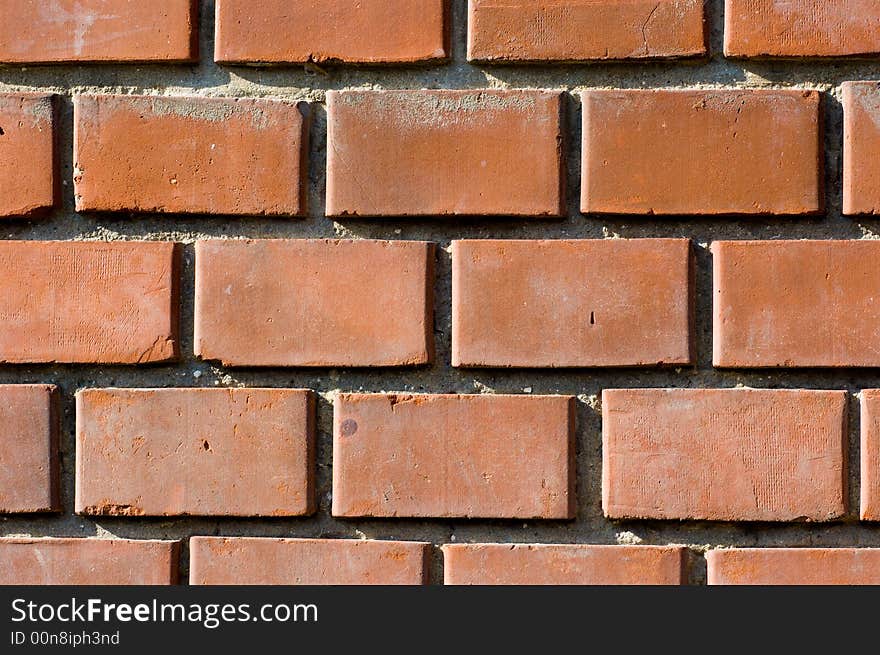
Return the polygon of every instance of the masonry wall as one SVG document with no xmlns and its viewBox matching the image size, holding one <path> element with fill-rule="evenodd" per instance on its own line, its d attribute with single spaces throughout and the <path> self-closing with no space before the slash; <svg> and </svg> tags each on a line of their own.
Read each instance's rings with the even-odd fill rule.
<svg viewBox="0 0 880 655">
<path fill-rule="evenodd" d="M 727 0 L 618 3 L 474 2 L 470 36 L 466 1 L 373 2 L 354 20 L 349 2 L 302 3 L 213 1 L 148 3 L 119 23 L 103 19 L 99 2 L 85 15 L 45 16 L 24 0 L 0 2 L 0 355 L 0 537 L 0 570 L 9 581 L 154 582 L 448 582 L 876 582 L 878 444 L 874 422 L 880 333 L 876 150 L 880 95 L 877 80 L 880 15 L 870 2 L 777 3 Z M 627 546 L 623 549 L 565 548 L 568 544 Z M 102 540 L 41 542 L 42 536 Z M 817 561 L 830 577 L 813 579 Z"/>
</svg>

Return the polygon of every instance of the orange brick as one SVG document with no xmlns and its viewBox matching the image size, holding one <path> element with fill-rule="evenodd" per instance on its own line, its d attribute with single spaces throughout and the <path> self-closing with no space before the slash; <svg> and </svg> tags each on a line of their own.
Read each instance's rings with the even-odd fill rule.
<svg viewBox="0 0 880 655">
<path fill-rule="evenodd" d="M 452 246 L 453 272 L 453 355 L 453 366 L 543 367 L 631 366 L 665 364 L 690 364 L 693 360 L 690 331 L 692 309 L 690 241 L 685 239 L 581 240 L 516 241 L 488 240 L 454 241 Z"/>
<path fill-rule="evenodd" d="M 198 60 L 198 0 L 152 0 L 138 3 L 127 0 L 0 0 L 0 63 L 131 62 L 189 62 Z"/>
<path fill-rule="evenodd" d="M 880 366 L 880 350 L 875 346 L 880 337 L 880 305 L 874 301 L 880 294 L 880 273 L 874 263 L 880 255 L 880 243 L 868 240 L 850 241 L 823 241 L 745 241 L 713 243 L 714 273 L 714 365 L 720 367 L 831 367 Z"/>
<path fill-rule="evenodd" d="M 724 54 L 728 57 L 819 57 L 880 54 L 880 7 L 875 0 L 739 0 L 725 0 L 725 27 Z"/>
<path fill-rule="evenodd" d="M 193 537 L 190 541 L 190 584 L 203 585 L 421 585 L 426 581 L 429 544 L 412 542 L 330 539 L 280 539 L 258 538 Z"/>
<path fill-rule="evenodd" d="M 165 242 L 96 242 L 0 241 L 0 363 L 81 363 L 134 364 L 168 361 L 178 357 L 178 298 L 180 250 L 176 244 Z"/>
<path fill-rule="evenodd" d="M 286 389 L 167 389 L 94 389 L 77 392 L 76 513 L 91 515 L 120 516 L 298 516 L 314 512 L 313 474 L 314 398 L 310 391 Z"/>
<path fill-rule="evenodd" d="M 6 585 L 168 585 L 177 583 L 179 545 L 178 541 L 66 538 L 59 539 L 1 538 L 0 543 L 0 577 Z"/>
<path fill-rule="evenodd" d="M 583 92 L 583 133 L 582 208 L 583 212 L 652 215 L 814 214 L 823 210 L 820 94 L 814 91 L 780 90 L 598 90 Z"/>
<path fill-rule="evenodd" d="M 632 0 L 625 2 L 618 0 L 469 0 L 468 59 L 474 61 L 574 61 L 687 57 L 706 54 L 703 0 Z"/>
<path fill-rule="evenodd" d="M 0 469 L 0 513 L 44 512 L 60 510 L 58 482 L 58 433 L 59 413 L 57 388 L 50 385 L 0 385 L 0 425 L 4 426 L 0 440 L 0 461 L 4 464 Z"/>
<path fill-rule="evenodd" d="M 851 215 L 880 213 L 880 165 L 877 161 L 876 154 L 880 145 L 880 82 L 850 82 L 843 85 L 842 101 L 844 113 L 843 213 Z"/>
<path fill-rule="evenodd" d="M 308 147 L 308 125 L 304 105 L 263 99 L 102 95 L 75 97 L 74 151 L 76 210 L 249 215 L 299 215 L 305 212 Z"/>
<path fill-rule="evenodd" d="M 574 514 L 574 399 L 562 396 L 339 394 L 334 402 L 333 516 L 529 518 L 572 518 Z"/>
<path fill-rule="evenodd" d="M 262 0 L 258 3 L 248 0 L 216 0 L 216 28 L 215 61 L 223 63 L 298 63 L 303 62 L 404 63 L 441 59 L 447 57 L 446 36 L 447 0 L 296 0 Z"/>
<path fill-rule="evenodd" d="M 880 389 L 870 389 L 861 391 L 861 429 L 860 466 L 861 477 L 860 494 L 860 518 L 865 521 L 880 521 Z"/>
<path fill-rule="evenodd" d="M 56 109 L 53 95 L 24 94 L 0 94 L 0 217 L 29 215 L 43 211 L 56 205 L 58 193 L 58 183 L 55 140 Z M 0 31 L 2 31 L 4 21 L 0 21 Z M 0 35 L 0 45 L 4 41 Z"/>
<path fill-rule="evenodd" d="M 684 549 L 679 547 L 647 546 L 599 546 L 580 544 L 555 545 L 469 544 L 443 545 L 445 585 L 680 585 L 684 577 L 683 565 Z"/>
<path fill-rule="evenodd" d="M 327 166 L 327 215 L 396 216 L 477 215 L 560 216 L 563 210 L 561 140 L 561 96 L 560 92 L 481 90 L 393 91 L 330 91 L 327 95 L 328 129 Z"/>
<path fill-rule="evenodd" d="M 431 360 L 433 348 L 433 282 L 434 244 L 424 242 L 356 240 L 259 240 L 255 241 L 213 240 L 196 243 L 195 351 L 204 359 L 219 359 L 232 366 L 395 366 L 425 364 Z"/>
<path fill-rule="evenodd" d="M 880 549 L 872 548 L 777 548 L 745 549 L 714 550 L 707 553 L 708 571 L 708 584 L 713 585 L 880 585 Z"/>
<path fill-rule="evenodd" d="M 606 516 L 616 518 L 691 519 L 738 521 L 826 521 L 842 517 L 846 510 L 846 460 L 845 453 L 846 391 L 830 391 L 723 389 L 605 389 L 602 397 L 603 431 L 603 506 Z"/>
</svg>

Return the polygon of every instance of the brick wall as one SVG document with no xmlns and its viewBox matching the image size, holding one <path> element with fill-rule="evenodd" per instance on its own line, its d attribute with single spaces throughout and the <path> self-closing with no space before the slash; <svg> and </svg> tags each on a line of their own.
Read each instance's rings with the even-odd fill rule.
<svg viewBox="0 0 880 655">
<path fill-rule="evenodd" d="M 767 583 L 880 582 L 880 410 L 880 268 L 880 174 L 876 156 L 880 133 L 880 12 L 870 0 L 469 1 L 415 0 L 331 1 L 161 0 L 139 4 L 93 0 L 37 11 L 33 0 L 0 0 L 0 403 L 0 580 L 45 583 Z"/>
</svg>

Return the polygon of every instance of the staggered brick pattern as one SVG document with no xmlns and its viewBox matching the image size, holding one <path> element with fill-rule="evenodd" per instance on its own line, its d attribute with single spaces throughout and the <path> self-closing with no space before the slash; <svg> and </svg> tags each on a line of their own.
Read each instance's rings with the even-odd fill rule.
<svg viewBox="0 0 880 655">
<path fill-rule="evenodd" d="M 870 0 L 153 0 L 0 0 L 0 533 L 0 581 L 18 584 L 880 584 L 880 225 L 880 9 Z"/>
</svg>

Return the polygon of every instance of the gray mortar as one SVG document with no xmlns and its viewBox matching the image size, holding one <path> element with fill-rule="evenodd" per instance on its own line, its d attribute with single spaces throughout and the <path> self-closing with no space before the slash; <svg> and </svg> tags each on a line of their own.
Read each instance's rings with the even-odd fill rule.
<svg viewBox="0 0 880 655">
<path fill-rule="evenodd" d="M 852 396 L 849 426 L 850 510 L 846 520 L 827 524 L 774 524 L 653 521 L 611 521 L 603 518 L 600 505 L 601 427 L 595 399 L 605 387 L 729 387 L 843 389 L 853 392 L 880 386 L 880 371 L 867 369 L 833 370 L 720 371 L 711 366 L 711 257 L 705 245 L 717 239 L 860 239 L 880 236 L 880 219 L 851 219 L 841 215 L 841 82 L 880 78 L 880 61 L 735 61 L 722 58 L 722 0 L 709 0 L 711 57 L 707 60 L 551 66 L 537 65 L 470 65 L 465 58 L 466 0 L 453 0 L 453 51 L 450 63 L 418 67 L 232 67 L 213 64 L 213 0 L 202 0 L 200 65 L 0 67 L 0 91 L 51 91 L 61 94 L 63 207 L 40 219 L 2 222 L 0 239 L 171 239 L 186 242 L 181 318 L 183 360 L 175 365 L 146 367 L 70 366 L 0 366 L 0 383 L 57 383 L 64 392 L 62 446 L 62 516 L 0 516 L 0 535 L 13 535 L 184 539 L 197 535 L 379 538 L 453 542 L 495 542 L 688 544 L 692 547 L 690 581 L 705 583 L 705 562 L 699 552 L 715 546 L 880 546 L 880 528 L 857 521 L 859 484 L 858 401 Z M 267 97 L 323 103 L 325 90 L 354 88 L 544 88 L 568 91 L 567 216 L 563 219 L 347 219 L 334 222 L 324 216 L 326 115 L 322 104 L 314 106 L 310 157 L 309 216 L 305 219 L 76 214 L 72 186 L 72 93 L 103 93 Z M 697 367 L 684 369 L 564 370 L 463 370 L 450 368 L 450 240 L 457 238 L 604 238 L 613 237 L 688 237 L 694 239 L 697 262 Z M 74 391 L 84 387 L 237 386 L 308 387 L 324 394 L 318 405 L 318 513 L 311 518 L 250 520 L 203 518 L 158 519 L 82 517 L 72 514 L 74 482 Z M 580 212 L 580 109 L 576 92 L 589 88 L 804 88 L 825 91 L 827 212 L 817 218 L 648 218 L 583 216 Z M 225 236 L 302 238 L 330 237 L 432 240 L 440 244 L 435 292 L 437 357 L 433 366 L 415 369 L 267 369 L 225 369 L 193 358 L 193 239 Z M 580 397 L 577 434 L 578 518 L 572 521 L 415 520 L 340 520 L 330 517 L 332 408 L 327 397 L 332 390 L 483 393 L 524 393 L 529 388 L 533 394 L 572 394 Z M 441 582 L 441 555 L 435 550 L 432 583 Z M 189 556 L 184 544 L 181 570 L 185 580 Z"/>
</svg>

